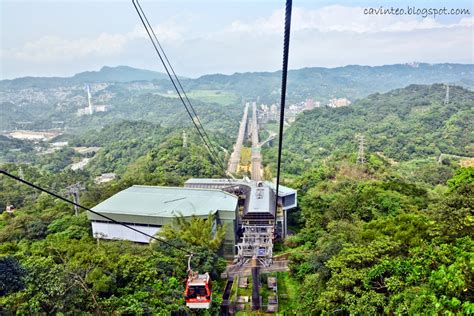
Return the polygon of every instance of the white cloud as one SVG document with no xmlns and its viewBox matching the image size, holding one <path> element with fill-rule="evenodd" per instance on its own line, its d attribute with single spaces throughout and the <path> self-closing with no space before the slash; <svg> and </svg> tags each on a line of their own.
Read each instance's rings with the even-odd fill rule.
<svg viewBox="0 0 474 316">
<path fill-rule="evenodd" d="M 363 14 L 363 8 L 332 5 L 315 10 L 306 10 L 297 7 L 293 9 L 290 57 L 290 68 L 298 68 L 312 66 L 332 67 L 350 64 L 364 64 L 368 65 L 402 63 L 411 61 L 434 62 L 473 62 L 473 35 L 474 17 L 461 17 L 457 21 L 409 16 L 369 16 Z M 283 10 L 278 10 L 251 22 L 235 21 L 218 31 L 205 33 L 191 26 L 198 20 L 197 15 L 191 19 L 170 20 L 154 27 L 158 37 L 179 74 L 189 76 L 213 73 L 228 73 L 248 71 L 273 71 L 281 66 L 282 39 L 284 15 Z M 38 74 L 73 73 L 106 65 L 119 64 L 161 70 L 161 66 L 150 46 L 147 34 L 141 24 L 127 32 L 114 34 L 104 33 L 94 37 L 70 39 L 56 36 L 46 36 L 17 47 L 0 50 L 5 76 L 17 76 L 20 69 L 22 75 Z"/>
<path fill-rule="evenodd" d="M 145 30 L 141 25 L 137 25 L 132 31 L 122 34 L 117 34 L 101 33 L 97 37 L 91 38 L 68 39 L 55 36 L 44 36 L 34 41 L 27 42 L 19 48 L 1 49 L 1 58 L 19 60 L 17 61 L 40 62 L 63 61 L 85 58 L 115 56 L 124 52 L 127 44 L 134 40 L 141 39 L 149 39 Z M 153 27 L 161 42 L 170 40 L 177 41 L 181 39 L 183 28 L 170 24 L 164 24 Z"/>
<path fill-rule="evenodd" d="M 442 23 L 431 17 L 423 18 L 415 16 L 405 15 L 401 16 L 389 15 L 365 15 L 363 7 L 352 7 L 337 5 L 331 5 L 315 10 L 307 10 L 300 8 L 294 8 L 292 15 L 292 31 L 296 32 L 309 29 L 324 32 L 376 33 L 385 32 L 407 32 L 425 29 L 446 28 L 450 28 L 459 26 L 468 27 L 473 25 L 473 17 L 467 17 L 463 18 L 457 23 L 452 24 L 446 23 Z M 281 33 L 283 29 L 284 14 L 284 10 L 277 10 L 270 16 L 265 18 L 261 18 L 251 23 L 245 23 L 238 20 L 233 22 L 227 31 L 231 32 L 266 33 Z"/>
</svg>

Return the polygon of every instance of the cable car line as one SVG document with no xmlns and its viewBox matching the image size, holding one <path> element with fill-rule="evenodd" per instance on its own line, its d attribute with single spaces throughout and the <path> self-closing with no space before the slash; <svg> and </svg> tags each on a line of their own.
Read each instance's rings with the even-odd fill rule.
<svg viewBox="0 0 474 316">
<path fill-rule="evenodd" d="M 196 122 L 183 97 L 180 92 L 176 83 L 172 76 L 158 47 L 162 47 L 157 45 L 160 43 L 156 44 L 152 35 L 153 29 L 150 24 L 148 28 L 145 18 L 141 13 L 139 8 L 137 5 L 139 0 L 131 0 L 139 17 L 148 35 L 157 54 L 167 73 L 169 78 L 175 89 L 188 114 L 205 145 L 208 149 L 210 154 L 213 159 L 223 170 L 226 174 L 226 169 L 218 157 L 214 149 L 210 143 L 206 138 L 203 133 L 204 129 L 201 123 L 201 130 Z M 196 116 L 199 123 L 200 123 L 200 119 Z"/>
<path fill-rule="evenodd" d="M 168 57 L 156 35 L 156 34 L 149 21 L 147 17 L 138 0 L 135 1 L 142 14 L 158 46 L 162 53 L 164 58 L 169 66 L 172 73 L 188 104 L 202 129 L 203 133 L 207 139 L 210 144 L 212 145 L 210 138 L 205 129 L 199 117 L 186 93 L 185 89 L 183 87 L 179 78 L 175 72 L 173 67 L 168 58 Z"/>
<path fill-rule="evenodd" d="M 276 197 L 275 202 L 275 210 L 278 206 L 278 197 L 280 180 L 281 162 L 282 151 L 283 133 L 284 124 L 285 104 L 286 99 L 287 77 L 288 66 L 289 48 L 290 38 L 291 22 L 292 4 L 292 0 L 287 0 L 286 3 L 285 18 L 284 41 L 283 54 L 282 75 L 281 94 L 280 111 L 279 134 L 278 156 L 277 165 Z"/>
<path fill-rule="evenodd" d="M 193 253 L 183 248 L 174 245 L 166 241 L 132 227 L 100 213 L 76 203 L 68 199 L 50 191 L 32 183 L 22 179 L 6 171 L 7 170 L 0 169 L 0 173 L 4 174 L 12 179 L 22 183 L 31 187 L 37 190 L 48 194 L 63 201 L 78 207 L 110 221 L 116 224 L 123 226 L 127 228 L 143 235 L 149 238 L 167 245 L 177 250 L 179 250 L 191 256 L 193 255 Z"/>
</svg>

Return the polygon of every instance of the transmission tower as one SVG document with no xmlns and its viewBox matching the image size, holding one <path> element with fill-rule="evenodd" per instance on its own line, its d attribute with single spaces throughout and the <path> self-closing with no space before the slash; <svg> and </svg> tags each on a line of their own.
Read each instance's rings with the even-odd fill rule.
<svg viewBox="0 0 474 316">
<path fill-rule="evenodd" d="M 446 84 L 446 91 L 444 104 L 447 105 L 449 102 L 449 84 Z"/>
<path fill-rule="evenodd" d="M 21 180 L 25 180 L 24 172 L 21 166 L 19 167 L 18 176 Z"/>
<path fill-rule="evenodd" d="M 358 164 L 363 164 L 366 162 L 365 155 L 365 151 L 364 142 L 365 140 L 363 135 L 359 135 L 357 138 L 359 142 L 358 156 L 357 161 Z"/>
<path fill-rule="evenodd" d="M 183 129 L 182 136 L 183 148 L 186 148 L 187 146 L 187 135 L 185 131 Z"/>
<path fill-rule="evenodd" d="M 84 189 L 84 186 L 79 183 L 76 183 L 67 187 L 68 193 L 72 195 L 75 204 L 79 204 L 79 192 Z M 77 205 L 74 205 L 75 216 L 79 216 L 78 215 L 79 210 Z"/>
</svg>

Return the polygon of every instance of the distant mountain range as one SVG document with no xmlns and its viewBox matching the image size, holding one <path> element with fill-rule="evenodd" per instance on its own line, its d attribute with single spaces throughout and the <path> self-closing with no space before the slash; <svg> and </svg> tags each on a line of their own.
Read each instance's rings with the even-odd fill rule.
<svg viewBox="0 0 474 316">
<path fill-rule="evenodd" d="M 405 87 L 410 84 L 422 84 L 445 83 L 454 84 L 469 88 L 474 88 L 474 64 L 437 64 L 415 63 L 413 64 L 401 64 L 378 66 L 364 66 L 352 65 L 334 68 L 324 68 L 316 67 L 290 70 L 288 74 L 288 100 L 297 101 L 307 98 L 313 98 L 317 100 L 325 101 L 330 98 L 339 97 L 347 97 L 352 100 L 360 98 L 376 92 L 385 92 L 397 88 Z M 275 72 L 238 73 L 231 75 L 207 75 L 191 81 L 188 85 L 190 89 L 215 89 L 232 90 L 245 97 L 254 98 L 260 97 L 261 102 L 278 102 L 280 93 L 281 71 Z"/>
<path fill-rule="evenodd" d="M 149 81 L 169 78 L 166 74 L 148 70 L 134 68 L 127 66 L 120 66 L 114 67 L 104 66 L 98 71 L 87 71 L 76 74 L 71 77 L 23 77 L 10 80 L 0 80 L 0 87 L 16 89 L 37 87 L 40 88 L 46 88 L 58 86 L 66 86 L 78 84 L 110 82 L 118 82 Z"/>
<path fill-rule="evenodd" d="M 365 66 L 351 65 L 342 67 L 330 68 L 313 67 L 294 70 L 289 70 L 288 97 L 289 101 L 298 101 L 305 98 L 313 98 L 324 101 L 334 97 L 347 97 L 352 100 L 364 97 L 375 92 L 383 92 L 413 84 L 449 83 L 473 89 L 474 85 L 474 64 L 439 64 L 413 63 L 411 64 L 401 64 L 377 66 Z M 89 71 L 80 73 L 68 78 L 53 77 L 49 78 L 41 77 L 26 77 L 0 81 L 0 89 L 45 88 L 78 84 L 105 82 L 125 83 L 136 81 L 157 81 L 162 89 L 173 89 L 166 74 L 158 72 L 134 68 L 126 66 L 117 67 L 104 67 L 99 71 Z M 237 93 L 245 98 L 252 99 L 259 98 L 263 102 L 277 102 L 279 98 L 279 92 L 281 77 L 281 71 L 274 72 L 259 72 L 237 73 L 231 75 L 215 74 L 202 76 L 196 79 L 182 78 L 183 84 L 187 90 L 223 90 Z"/>
</svg>

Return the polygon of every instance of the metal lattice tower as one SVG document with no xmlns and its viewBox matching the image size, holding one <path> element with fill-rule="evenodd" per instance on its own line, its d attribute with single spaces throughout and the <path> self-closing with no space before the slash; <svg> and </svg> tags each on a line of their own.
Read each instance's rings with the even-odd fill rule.
<svg viewBox="0 0 474 316">
<path fill-rule="evenodd" d="M 22 167 L 21 166 L 19 167 L 18 176 L 21 180 L 25 180 L 25 177 L 24 172 Z"/>
<path fill-rule="evenodd" d="M 446 84 L 446 91 L 444 104 L 446 105 L 449 104 L 449 84 Z"/>
<path fill-rule="evenodd" d="M 187 136 L 186 131 L 183 130 L 182 134 L 183 148 L 186 148 L 187 146 Z"/>
<path fill-rule="evenodd" d="M 364 144 L 365 146 L 365 139 L 363 135 L 359 135 L 357 138 L 359 142 L 358 156 L 357 161 L 358 164 L 363 164 L 366 162 L 365 155 L 365 149 Z"/>
<path fill-rule="evenodd" d="M 83 185 L 79 183 L 76 183 L 67 187 L 68 193 L 72 195 L 75 204 L 79 204 L 79 192 L 84 189 L 84 187 Z M 75 215 L 78 216 L 78 214 L 79 210 L 77 205 L 74 205 L 74 207 Z"/>
<path fill-rule="evenodd" d="M 241 241 L 236 245 L 237 249 L 237 253 L 236 258 L 239 265 L 243 265 L 249 262 L 254 256 L 263 266 L 267 267 L 271 265 L 273 254 L 273 244 L 274 226 L 265 226 L 243 225 L 243 236 Z"/>
</svg>

